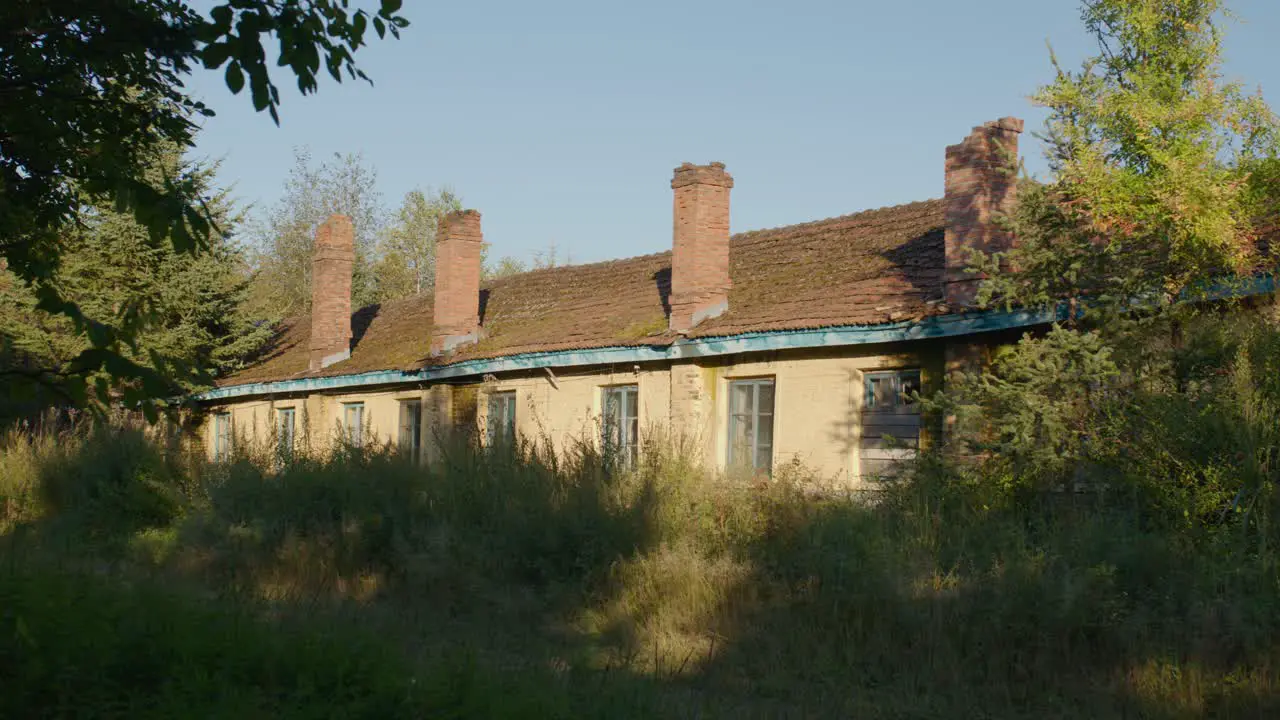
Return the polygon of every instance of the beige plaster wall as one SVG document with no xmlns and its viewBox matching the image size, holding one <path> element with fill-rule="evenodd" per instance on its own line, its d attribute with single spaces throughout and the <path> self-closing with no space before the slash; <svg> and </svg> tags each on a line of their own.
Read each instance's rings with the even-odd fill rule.
<svg viewBox="0 0 1280 720">
<path fill-rule="evenodd" d="M 399 436 L 399 401 L 414 398 L 423 401 L 423 443 L 428 461 L 434 456 L 432 440 L 439 429 L 465 415 L 458 407 L 475 400 L 474 422 L 481 433 L 487 424 L 488 398 L 491 393 L 513 391 L 517 394 L 516 430 L 528 439 L 549 438 L 560 449 L 580 440 L 597 441 L 603 388 L 612 385 L 637 384 L 642 434 L 656 430 L 681 434 L 698 448 L 708 466 L 724 470 L 727 453 L 728 384 L 736 379 L 771 377 L 775 381 L 774 468 L 796 460 L 832 480 L 857 484 L 858 446 L 865 371 L 921 367 L 927 391 L 940 386 L 945 354 L 941 343 L 918 342 L 908 345 L 775 352 L 666 363 L 507 374 L 468 386 L 411 387 L 342 393 L 317 393 L 305 397 L 246 401 L 223 406 L 231 411 L 237 436 L 265 443 L 271 439 L 276 407 L 298 407 L 298 438 L 321 450 L 337 436 L 344 402 L 364 402 L 367 435 L 378 443 L 396 444 Z M 208 449 L 213 447 L 213 423 L 208 422 L 204 432 Z"/>
</svg>

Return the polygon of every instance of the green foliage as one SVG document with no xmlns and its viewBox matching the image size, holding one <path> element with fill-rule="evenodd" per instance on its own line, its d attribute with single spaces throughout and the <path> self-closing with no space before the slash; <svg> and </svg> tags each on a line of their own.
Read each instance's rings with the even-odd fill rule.
<svg viewBox="0 0 1280 720">
<path fill-rule="evenodd" d="M 315 230 L 331 213 L 345 214 L 352 218 L 355 235 L 355 257 L 353 266 L 352 307 L 361 307 L 379 300 L 376 272 L 377 243 L 386 226 L 386 213 L 377 184 L 377 172 L 358 154 L 336 155 L 315 167 L 306 148 L 295 150 L 295 164 L 286 180 L 282 197 L 254 229 L 254 274 L 251 306 L 255 314 L 276 320 L 309 312 L 311 297 L 311 273 Z"/>
<path fill-rule="evenodd" d="M 279 95 L 271 76 L 264 40 L 279 39 L 275 65 L 289 67 L 304 94 L 315 91 L 321 62 L 334 78 L 363 77 L 352 56 L 363 45 L 370 23 L 380 37 L 406 27 L 398 0 L 383 0 L 376 13 L 349 9 L 347 1 L 319 0 L 303 4 L 273 0 L 234 1 L 215 5 L 205 17 L 181 0 L 73 0 L 52 3 L 41 0 L 13 0 L 0 11 L 0 162 L 0 259 L 34 294 L 39 310 L 65 317 L 90 343 L 69 368 L 68 384 L 57 389 L 71 401 L 86 401 L 84 374 L 105 370 L 99 395 L 106 395 L 112 379 L 120 378 L 130 396 L 143 384 L 154 397 L 165 379 L 123 353 L 143 324 L 143 310 L 127 303 L 111 319 L 91 318 L 54 283 L 67 249 L 67 237 L 105 201 L 148 233 L 152 246 L 168 242 L 179 255 L 207 247 L 218 220 L 204 202 L 197 178 L 179 172 L 152 177 L 156 148 L 171 147 L 181 153 L 192 146 L 198 119 L 213 112 L 186 92 L 183 82 L 199 63 L 212 70 L 226 65 L 226 84 L 238 93 L 247 79 L 255 109 L 268 111 L 278 122 Z"/>
<path fill-rule="evenodd" d="M 1221 78 L 1220 2 L 1216 0 L 1087 0 L 1081 13 L 1086 29 L 1097 39 L 1099 51 L 1076 73 L 1055 64 L 1057 77 L 1032 97 L 1050 112 L 1044 135 L 1052 178 L 1047 185 L 1022 184 L 1019 207 L 1008 220 L 1019 241 L 1017 248 L 1001 257 L 981 258 L 980 267 L 998 272 L 982 291 L 984 300 L 1016 304 L 1049 305 L 1065 298 L 1087 297 L 1096 314 L 1141 299 L 1147 304 L 1166 305 L 1188 293 L 1203 292 L 1203 280 L 1271 267 L 1275 262 L 1256 241 L 1274 225 L 1280 188 L 1275 181 L 1280 138 L 1276 118 L 1262 99 Z M 1017 273 L 998 273 L 1000 267 L 1016 267 Z"/>
<path fill-rule="evenodd" d="M 873 497 L 818 491 L 801 467 L 754 486 L 732 486 L 705 474 L 673 445 L 651 444 L 635 473 L 615 474 L 584 444 L 554 459 L 535 446 L 494 453 L 451 443 L 442 464 L 425 469 L 383 450 L 353 448 L 275 468 L 246 461 L 209 465 L 161 442 L 142 452 L 143 436 L 93 432 L 45 441 L 39 433 L 0 449 L 0 468 L 33 473 L 13 503 L 35 502 L 0 528 L 0 670 L 22 680 L 22 691 L 0 700 L 11 715 L 50 704 L 97 715 L 121 702 L 162 713 L 185 701 L 190 715 L 235 711 L 358 714 L 371 703 L 388 716 L 774 717 L 791 711 L 824 716 L 1155 717 L 1264 717 L 1280 708 L 1274 635 L 1280 628 L 1275 545 L 1218 532 L 1207 514 L 1170 524 L 1143 493 L 1037 494 L 1002 503 L 981 469 L 929 461 Z M 160 521 L 148 503 L 116 504 L 118 541 L 104 542 L 102 515 L 44 503 L 44 485 L 94 487 L 110 476 L 145 477 L 157 465 L 181 468 L 179 511 Z M 1218 453 L 1213 443 L 1169 426 L 1184 444 L 1177 471 Z M 238 690 L 225 697 L 207 693 L 216 686 Z"/>
<path fill-rule="evenodd" d="M 1010 502 L 1029 494 L 1058 489 L 1115 495 L 1140 502 L 1146 523 L 1213 533 L 1240 530 L 1255 541 L 1271 542 L 1275 492 L 1280 483 L 1280 431 L 1273 420 L 1280 411 L 1280 384 L 1276 383 L 1280 330 L 1262 309 L 1234 305 L 1197 315 L 1185 315 L 1123 336 L 1124 343 L 1105 343 L 1100 333 L 1059 327 L 1042 336 L 1028 336 L 1001 351 L 987 370 L 957 376 L 951 387 L 926 402 L 934 412 L 953 418 L 949 443 L 935 450 L 941 456 L 972 456 L 991 503 Z M 1141 343 L 1141 353 L 1125 343 Z"/>
<path fill-rule="evenodd" d="M 435 255 L 437 235 L 440 222 L 449 213 L 463 209 L 460 198 L 448 187 L 437 191 L 413 190 L 406 194 L 394 219 L 385 232 L 381 241 L 380 256 L 375 268 L 379 301 L 422 294 L 435 286 Z"/>
<path fill-rule="evenodd" d="M 179 174 L 189 177 L 219 221 L 219 231 L 200 249 L 180 254 L 166 240 L 157 241 L 129 215 L 116 212 L 106 198 L 76 226 L 62 235 L 63 258 L 57 273 L 46 282 L 90 319 L 105 325 L 124 315 L 133 317 L 129 343 L 118 341 L 105 346 L 124 362 L 105 359 L 102 368 L 84 364 L 85 353 L 94 351 L 93 339 L 82 334 L 63 316 L 42 311 L 36 289 L 6 271 L 0 285 L 0 357 L 9 373 L 3 378 L 7 398 L 0 416 L 32 415 L 43 405 L 41 391 L 53 387 L 67 395 L 44 398 L 43 402 L 83 404 L 85 387 L 114 388 L 132 405 L 136 400 L 148 405 L 176 393 L 207 385 L 210 378 L 235 370 L 266 341 L 270 330 L 250 317 L 245 308 L 247 291 L 242 256 L 229 234 L 236 220 L 225 196 L 211 191 L 213 169 L 185 163 L 172 152 L 153 159 L 152 177 Z M 104 394 L 95 399 L 105 404 L 114 398 Z"/>
<path fill-rule="evenodd" d="M 1057 483 L 1082 460 L 1087 440 L 1093 435 L 1097 406 L 1114 388 L 1120 372 L 1110 349 L 1097 334 L 1054 327 L 1043 337 L 1024 337 L 1017 345 L 1000 348 L 989 367 L 980 372 L 954 377 L 951 388 L 929 402 L 940 407 L 940 415 L 955 415 L 963 424 L 960 435 L 970 441 L 971 451 L 991 454 L 993 461 L 1008 465 L 1010 474 L 1028 485 L 1043 487 L 1043 477 Z M 969 406 L 951 404 L 958 398 L 964 398 Z"/>
<path fill-rule="evenodd" d="M 1067 306 L 1069 318 L 1046 334 L 1025 336 L 984 371 L 971 373 L 935 400 L 941 413 L 957 418 L 950 451 L 977 456 L 987 480 L 1000 478 L 1005 490 L 1079 489 L 1143 495 L 1152 523 L 1194 524 L 1198 527 L 1263 527 L 1248 511 L 1275 486 L 1268 453 L 1260 450 L 1273 436 L 1258 416 L 1280 400 L 1261 376 L 1257 352 L 1280 335 L 1256 303 L 1208 303 L 1208 291 L 1275 268 L 1275 243 L 1265 239 L 1276 228 L 1278 122 L 1261 98 L 1221 79 L 1220 1 L 1214 0 L 1087 0 L 1081 16 L 1100 49 L 1077 73 L 1058 67 L 1057 77 L 1033 97 L 1050 111 L 1045 134 L 1052 177 L 1048 183 L 1023 182 L 1008 224 L 1019 240 L 1012 251 L 978 260 L 989 275 L 979 299 L 1009 306 Z"/>
<path fill-rule="evenodd" d="M 525 262 L 510 256 L 503 256 L 495 263 L 484 262 L 482 268 L 482 272 L 484 279 L 495 279 L 525 272 L 529 269 Z"/>
</svg>

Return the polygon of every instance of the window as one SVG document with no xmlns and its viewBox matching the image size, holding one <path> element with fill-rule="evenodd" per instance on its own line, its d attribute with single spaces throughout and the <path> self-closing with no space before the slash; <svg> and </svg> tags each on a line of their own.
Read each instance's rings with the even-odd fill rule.
<svg viewBox="0 0 1280 720">
<path fill-rule="evenodd" d="M 229 459 L 231 455 L 233 435 L 231 414 L 227 412 L 219 412 L 214 417 L 214 461 L 224 461 Z"/>
<path fill-rule="evenodd" d="M 364 404 L 361 402 L 343 403 L 343 429 L 345 440 L 355 447 L 360 447 L 363 442 L 364 416 Z"/>
<path fill-rule="evenodd" d="M 422 407 L 420 400 L 408 400 L 400 402 L 399 449 L 415 461 L 420 458 L 421 444 Z"/>
<path fill-rule="evenodd" d="M 638 385 L 633 385 L 602 387 L 603 432 L 602 450 L 607 458 L 616 458 L 626 467 L 633 467 L 638 457 Z"/>
<path fill-rule="evenodd" d="M 921 391 L 921 372 L 917 369 L 865 373 L 865 399 L 862 417 L 862 429 L 860 443 L 860 474 L 864 479 L 891 478 L 897 471 L 900 461 L 914 457 L 919 446 L 920 424 L 919 406 L 915 397 Z"/>
<path fill-rule="evenodd" d="M 277 413 L 277 452 L 280 459 L 286 461 L 292 458 L 295 439 L 295 421 L 296 413 L 295 408 L 278 408 Z"/>
<path fill-rule="evenodd" d="M 729 384 L 728 462 L 731 467 L 747 468 L 766 473 L 771 473 L 772 463 L 774 397 L 774 379 L 733 380 Z"/>
<path fill-rule="evenodd" d="M 488 405 L 487 427 L 488 441 L 490 445 L 514 443 L 516 432 L 516 400 L 517 396 L 515 391 L 495 392 L 489 396 Z"/>
</svg>

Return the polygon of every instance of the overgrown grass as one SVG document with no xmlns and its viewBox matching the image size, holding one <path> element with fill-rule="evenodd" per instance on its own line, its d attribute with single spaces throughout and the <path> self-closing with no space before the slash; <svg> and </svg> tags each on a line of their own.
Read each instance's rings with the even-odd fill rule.
<svg viewBox="0 0 1280 720">
<path fill-rule="evenodd" d="M 21 692 L 3 692 L 2 716 L 188 715 L 382 717 L 724 716 L 1259 717 L 1280 714 L 1280 587 L 1274 545 L 1241 536 L 1152 524 L 1136 499 L 1060 494 L 996 502 L 977 470 L 926 461 L 910 481 L 867 496 L 813 493 L 802 469 L 792 467 L 772 481 L 737 485 L 707 475 L 684 455 L 656 442 L 634 472 L 619 473 L 585 445 L 561 457 L 531 445 L 499 453 L 454 446 L 439 467 L 419 468 L 388 452 L 349 448 L 328 459 L 300 458 L 284 469 L 247 460 L 212 466 L 136 428 L 83 428 L 61 433 L 9 434 L 0 448 L 0 527 L 6 552 L 0 575 L 0 676 L 21 684 Z"/>
</svg>

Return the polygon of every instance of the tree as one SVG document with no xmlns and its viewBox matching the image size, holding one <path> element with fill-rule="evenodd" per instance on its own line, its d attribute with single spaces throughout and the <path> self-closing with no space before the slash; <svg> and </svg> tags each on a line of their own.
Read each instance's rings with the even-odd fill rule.
<svg viewBox="0 0 1280 720">
<path fill-rule="evenodd" d="M 1205 280 L 1246 274 L 1275 263 L 1256 240 L 1280 218 L 1276 118 L 1259 95 L 1245 93 L 1239 84 L 1224 82 L 1221 73 L 1220 0 L 1086 0 L 1081 19 L 1098 44 L 1098 51 L 1077 73 L 1064 69 L 1053 59 L 1057 77 L 1032 97 L 1050 112 L 1043 138 L 1053 180 L 1047 184 L 1023 183 L 1018 210 L 1009 220 L 1019 244 L 1005 255 L 979 259 L 979 267 L 994 274 L 980 297 L 1009 304 L 1049 305 L 1065 298 L 1086 298 L 1099 313 L 1141 300 L 1162 306 L 1207 289 Z M 1017 267 L 1017 273 L 1000 272 L 1001 267 Z"/>
<path fill-rule="evenodd" d="M 1219 0 L 1089 0 L 1083 4 L 1082 21 L 1098 41 L 1098 53 L 1074 73 L 1056 64 L 1056 78 L 1033 97 L 1050 111 L 1044 135 L 1052 177 L 1046 182 L 1023 181 L 1008 223 L 1018 242 L 1010 252 L 974 258 L 978 269 L 989 274 L 978 299 L 1007 306 L 1053 306 L 1067 300 L 1071 315 L 1046 334 L 1031 334 L 1001 352 L 988 371 L 964 375 L 934 402 L 944 415 L 973 417 L 975 424 L 950 435 L 971 449 L 977 448 L 1013 487 L 1061 487 L 1094 465 L 1093 477 L 1112 485 L 1125 477 L 1167 495 L 1176 489 L 1197 513 L 1226 514 L 1222 499 L 1255 497 L 1260 481 L 1224 471 L 1224 467 L 1270 467 L 1254 421 L 1241 414 L 1241 398 L 1252 398 L 1242 377 L 1257 377 L 1258 347 L 1275 347 L 1267 332 L 1251 321 L 1227 322 L 1207 300 L 1213 290 L 1275 267 L 1277 245 L 1259 241 L 1275 231 L 1280 202 L 1277 120 L 1260 97 L 1222 80 Z M 1218 442 L 1231 453 L 1202 453 L 1203 446 Z M 1185 503 L 1172 516 L 1193 512 Z"/>
<path fill-rule="evenodd" d="M 254 231 L 252 306 L 255 314 L 275 320 L 308 312 L 311 299 L 311 265 L 315 230 L 332 212 L 352 216 L 355 234 L 355 258 L 353 266 L 352 301 L 356 308 L 378 301 L 379 293 L 375 269 L 378 239 L 386 224 L 385 210 L 377 184 L 377 171 L 368 165 L 361 154 L 335 155 L 328 161 L 314 167 L 308 150 L 302 148 L 295 150 L 295 164 L 285 183 L 283 196 L 259 221 Z"/>
<path fill-rule="evenodd" d="M 407 22 L 399 13 L 401 0 L 382 0 L 378 11 L 350 10 L 347 0 L 227 0 L 201 15 L 183 0 L 11 0 L 0 6 L 0 260 L 34 295 L 40 310 L 65 316 L 90 341 L 76 371 L 95 372 L 110 362 L 113 376 L 132 377 L 142 371 L 119 350 L 141 323 L 129 307 L 119 318 L 92 319 L 60 291 L 54 280 L 67 247 L 68 229 L 85 222 L 84 214 L 105 200 L 147 230 L 153 241 L 167 241 L 180 253 L 208 247 L 216 222 L 194 178 L 178 175 L 156 182 L 147 177 L 155 148 L 166 145 L 184 150 L 192 146 L 197 120 L 213 112 L 186 92 L 182 81 L 199 66 L 223 70 L 227 87 L 236 94 L 248 86 L 253 106 L 279 122 L 279 94 L 269 67 L 287 67 L 302 94 L 315 92 L 322 66 L 337 82 L 345 77 L 369 79 L 354 64 L 354 53 L 364 46 L 367 29 L 397 37 Z M 264 43 L 274 37 L 279 43 L 271 64 Z M 74 383 L 66 389 L 78 396 L 83 384 Z"/>
<path fill-rule="evenodd" d="M 572 264 L 572 255 L 566 251 L 562 255 L 555 241 L 551 241 L 546 249 L 541 251 L 534 251 L 533 256 L 533 269 L 544 269 L 557 267 Z"/>
<path fill-rule="evenodd" d="M 109 322 L 130 307 L 144 320 L 132 333 L 133 342 L 120 349 L 125 359 L 143 368 L 150 387 L 136 382 L 123 384 L 126 395 L 170 395 L 206 386 L 212 378 L 236 370 L 270 337 L 270 328 L 245 313 L 246 286 L 243 257 L 229 233 L 238 221 L 226 195 L 211 193 L 214 168 L 184 164 L 175 150 L 156 157 L 155 177 L 185 175 L 209 198 L 208 206 L 220 229 L 201 250 L 179 253 L 165 240 L 157 241 L 128 214 L 116 211 L 108 199 L 85 211 L 83 224 L 65 231 L 60 241 L 65 252 L 57 274 L 49 281 L 93 321 Z M 3 394 L 12 404 L 0 413 L 5 419 L 66 398 L 49 397 L 42 387 L 65 388 L 64 384 L 37 381 L 74 372 L 83 373 L 90 384 L 102 389 L 112 383 L 110 362 L 101 370 L 76 366 L 90 344 L 67 317 L 42 311 L 31 285 L 7 271 L 0 279 L 0 360 L 6 368 L 26 370 L 6 374 Z"/>
<path fill-rule="evenodd" d="M 521 273 L 528 271 L 527 265 L 522 261 L 516 258 L 509 256 L 504 256 L 495 263 L 489 263 L 486 258 L 483 264 L 482 269 L 484 279 L 495 279 Z"/>
<path fill-rule="evenodd" d="M 503 256 L 495 263 L 489 262 L 487 242 L 482 252 L 482 274 L 485 279 L 495 279 L 534 270 L 553 268 L 572 264 L 572 256 L 566 252 L 562 255 L 555 243 L 551 242 L 546 250 L 534 251 L 532 265 L 511 256 Z"/>
<path fill-rule="evenodd" d="M 412 190 L 406 194 L 394 220 L 384 234 L 376 275 L 378 286 L 377 294 L 379 301 L 420 294 L 434 287 L 436 242 L 439 223 L 447 213 L 463 209 L 460 198 L 448 187 L 437 191 Z"/>
</svg>

